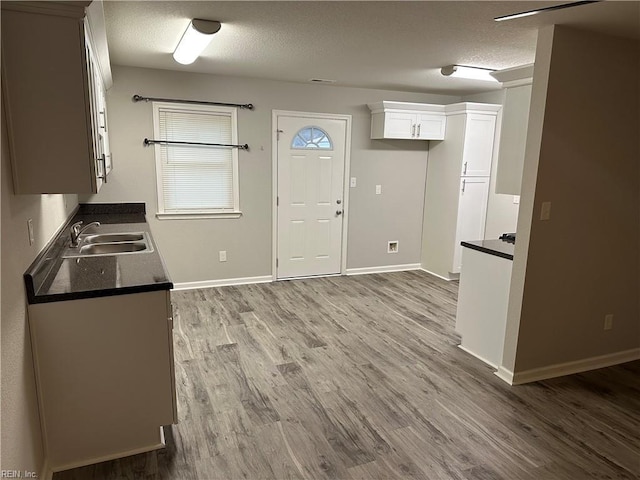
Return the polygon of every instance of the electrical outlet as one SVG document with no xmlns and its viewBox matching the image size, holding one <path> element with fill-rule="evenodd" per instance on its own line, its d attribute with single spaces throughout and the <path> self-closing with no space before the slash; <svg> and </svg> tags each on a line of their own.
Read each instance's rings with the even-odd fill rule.
<svg viewBox="0 0 640 480">
<path fill-rule="evenodd" d="M 380 195 L 382 192 L 381 185 L 376 185 L 376 195 Z"/>
<path fill-rule="evenodd" d="M 355 188 L 357 184 L 357 180 L 356 177 L 351 177 L 350 180 L 350 186 L 351 188 Z"/>
<path fill-rule="evenodd" d="M 520 196 L 518 195 L 514 195 L 513 198 L 513 204 L 519 204 L 520 202 Z"/>
<path fill-rule="evenodd" d="M 227 260 L 227 252 L 225 251 L 219 251 L 219 261 L 222 262 L 226 262 Z"/>
<path fill-rule="evenodd" d="M 28 227 L 28 231 L 29 245 L 33 245 L 35 241 L 33 223 L 33 219 L 28 219 L 27 225 Z"/>
<path fill-rule="evenodd" d="M 548 220 L 550 219 L 551 211 L 551 202 L 547 201 L 542 203 L 541 208 L 540 220 Z"/>
<path fill-rule="evenodd" d="M 606 314 L 604 320 L 604 330 L 609 330 L 613 329 L 613 323 L 614 315 L 612 314 Z"/>
<path fill-rule="evenodd" d="M 399 242 L 397 241 L 389 241 L 388 244 L 388 248 L 387 252 L 390 253 L 398 253 L 399 247 Z"/>
</svg>

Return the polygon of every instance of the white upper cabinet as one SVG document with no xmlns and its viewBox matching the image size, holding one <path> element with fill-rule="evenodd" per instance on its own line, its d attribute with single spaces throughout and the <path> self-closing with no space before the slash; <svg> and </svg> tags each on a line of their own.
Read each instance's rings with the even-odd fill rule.
<svg viewBox="0 0 640 480">
<path fill-rule="evenodd" d="M 103 68 L 98 65 L 85 16 L 85 8 L 90 2 L 6 2 L 2 3 L 2 66 L 4 107 L 15 194 L 73 193 L 96 193 L 106 179 L 111 159 L 108 148 L 106 108 Z M 101 62 L 108 65 L 108 59 Z"/>
<path fill-rule="evenodd" d="M 466 115 L 466 123 L 463 152 L 461 176 L 489 176 L 491 172 L 491 168 L 496 121 L 495 114 L 488 115 L 482 114 L 471 113 Z"/>
<path fill-rule="evenodd" d="M 495 73 L 496 78 L 502 82 L 505 89 L 505 98 L 503 108 L 502 124 L 500 138 L 496 179 L 496 193 L 516 195 L 520 195 L 525 152 L 525 147 L 528 128 L 528 122 L 532 88 L 533 65 L 525 65 L 525 66 L 504 70 Z"/>
<path fill-rule="evenodd" d="M 372 113 L 371 134 L 371 139 L 398 139 L 421 140 L 443 140 L 445 135 L 446 119 L 443 105 L 383 101 L 368 105 Z"/>
</svg>

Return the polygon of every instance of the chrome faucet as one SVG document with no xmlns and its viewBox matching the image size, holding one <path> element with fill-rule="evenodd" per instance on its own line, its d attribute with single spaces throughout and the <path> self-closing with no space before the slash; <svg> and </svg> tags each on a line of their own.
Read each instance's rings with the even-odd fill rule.
<svg viewBox="0 0 640 480">
<path fill-rule="evenodd" d="M 73 224 L 70 228 L 70 239 L 71 237 L 70 247 L 75 248 L 79 247 L 79 236 L 85 231 L 91 227 L 96 227 L 100 226 L 100 222 L 92 222 L 81 228 L 82 223 L 84 222 L 80 221 Z"/>
</svg>

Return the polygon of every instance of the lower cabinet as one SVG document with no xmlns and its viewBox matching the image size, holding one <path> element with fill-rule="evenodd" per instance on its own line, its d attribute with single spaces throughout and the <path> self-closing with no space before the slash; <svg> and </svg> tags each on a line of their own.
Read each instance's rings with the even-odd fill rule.
<svg viewBox="0 0 640 480">
<path fill-rule="evenodd" d="M 162 426 L 177 423 L 171 306 L 169 290 L 149 292 L 29 305 L 29 319 L 36 376 L 41 423 L 48 465 L 54 471 L 58 471 L 164 447 Z"/>
<path fill-rule="evenodd" d="M 496 369 L 501 365 L 506 328 L 511 276 L 513 261 L 469 248 L 463 248 L 463 254 L 464 266 L 460 278 L 455 328 L 457 333 L 461 336 L 461 348 Z"/>
</svg>

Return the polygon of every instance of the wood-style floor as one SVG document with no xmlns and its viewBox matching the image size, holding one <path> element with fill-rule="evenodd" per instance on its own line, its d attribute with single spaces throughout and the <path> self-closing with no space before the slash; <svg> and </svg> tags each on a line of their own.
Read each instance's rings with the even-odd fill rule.
<svg viewBox="0 0 640 480">
<path fill-rule="evenodd" d="M 640 477 L 640 362 L 512 388 L 494 376 L 491 369 L 456 347 L 459 340 L 453 329 L 458 284 L 447 283 L 420 271 L 347 277 L 334 277 L 179 292 L 174 293 L 176 361 L 180 423 L 168 430 L 168 449 L 154 452 L 55 474 L 55 480 L 116 479 L 192 480 L 237 479 L 478 479 L 532 480 L 631 479 Z"/>
</svg>

